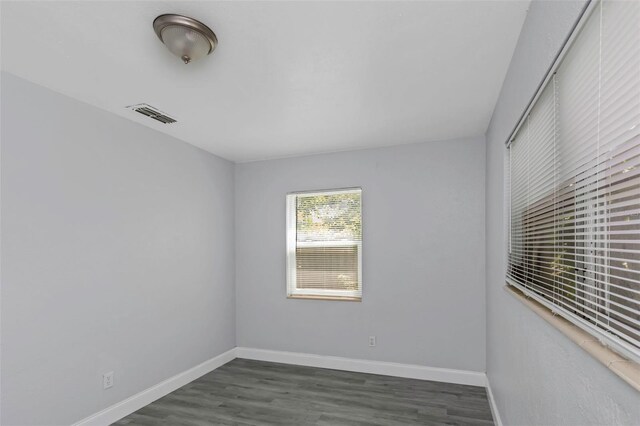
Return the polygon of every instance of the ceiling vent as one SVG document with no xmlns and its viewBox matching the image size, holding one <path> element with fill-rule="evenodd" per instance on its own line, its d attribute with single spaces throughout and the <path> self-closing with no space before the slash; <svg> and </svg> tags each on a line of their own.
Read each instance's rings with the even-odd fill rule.
<svg viewBox="0 0 640 426">
<path fill-rule="evenodd" d="M 129 106 L 127 108 L 146 116 L 160 122 L 164 124 L 168 124 L 175 123 L 177 120 L 162 112 L 154 107 L 144 103 L 140 104 Z"/>
</svg>

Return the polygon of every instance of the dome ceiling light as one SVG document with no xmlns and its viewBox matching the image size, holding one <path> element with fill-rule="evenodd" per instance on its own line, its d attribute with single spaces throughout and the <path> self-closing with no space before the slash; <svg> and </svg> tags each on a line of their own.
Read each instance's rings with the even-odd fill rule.
<svg viewBox="0 0 640 426">
<path fill-rule="evenodd" d="M 208 27 L 195 19 L 184 16 L 173 14 L 163 14 L 154 19 L 153 25 L 154 31 L 161 40 L 173 54 L 181 58 L 185 64 L 203 57 L 213 52 L 216 47 L 218 42 L 215 33 Z"/>
</svg>

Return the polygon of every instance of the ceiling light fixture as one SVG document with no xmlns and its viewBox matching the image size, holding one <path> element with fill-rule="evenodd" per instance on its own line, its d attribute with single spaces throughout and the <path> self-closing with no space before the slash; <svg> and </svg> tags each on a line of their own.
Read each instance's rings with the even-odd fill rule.
<svg viewBox="0 0 640 426">
<path fill-rule="evenodd" d="M 153 25 L 154 31 L 161 40 L 173 54 L 181 58 L 185 64 L 205 56 L 213 52 L 216 47 L 218 42 L 215 33 L 208 27 L 195 19 L 184 16 L 173 14 L 164 14 L 159 16 L 154 20 Z"/>
</svg>

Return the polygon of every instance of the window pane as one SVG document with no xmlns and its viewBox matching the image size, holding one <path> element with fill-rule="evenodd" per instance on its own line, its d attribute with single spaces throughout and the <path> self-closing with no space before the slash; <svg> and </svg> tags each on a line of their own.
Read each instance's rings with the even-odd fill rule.
<svg viewBox="0 0 640 426">
<path fill-rule="evenodd" d="M 341 193 L 325 195 L 298 196 L 296 208 L 297 214 L 297 241 L 329 241 L 344 240 L 355 241 L 361 239 L 361 226 L 360 193 Z"/>
<path fill-rule="evenodd" d="M 288 296 L 303 297 L 318 297 L 343 298 L 351 300 L 360 300 L 361 294 L 362 227 L 361 218 L 361 189 L 350 189 L 309 193 L 291 194 L 287 196 L 287 288 Z"/>
</svg>

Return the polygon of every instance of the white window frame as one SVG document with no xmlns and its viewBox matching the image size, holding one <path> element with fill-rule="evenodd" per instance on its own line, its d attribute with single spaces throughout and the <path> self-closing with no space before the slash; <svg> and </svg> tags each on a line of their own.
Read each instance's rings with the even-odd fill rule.
<svg viewBox="0 0 640 426">
<path fill-rule="evenodd" d="M 286 197 L 286 284 L 287 298 L 321 298 L 342 300 L 360 301 L 362 297 L 362 239 L 358 241 L 346 240 L 297 242 L 297 233 L 296 201 L 299 196 L 333 195 L 340 194 L 360 194 L 361 223 L 362 225 L 362 188 L 357 187 L 343 189 L 323 190 L 305 191 L 288 193 Z M 301 289 L 297 288 L 296 250 L 298 246 L 316 247 L 358 246 L 358 290 Z"/>
</svg>

